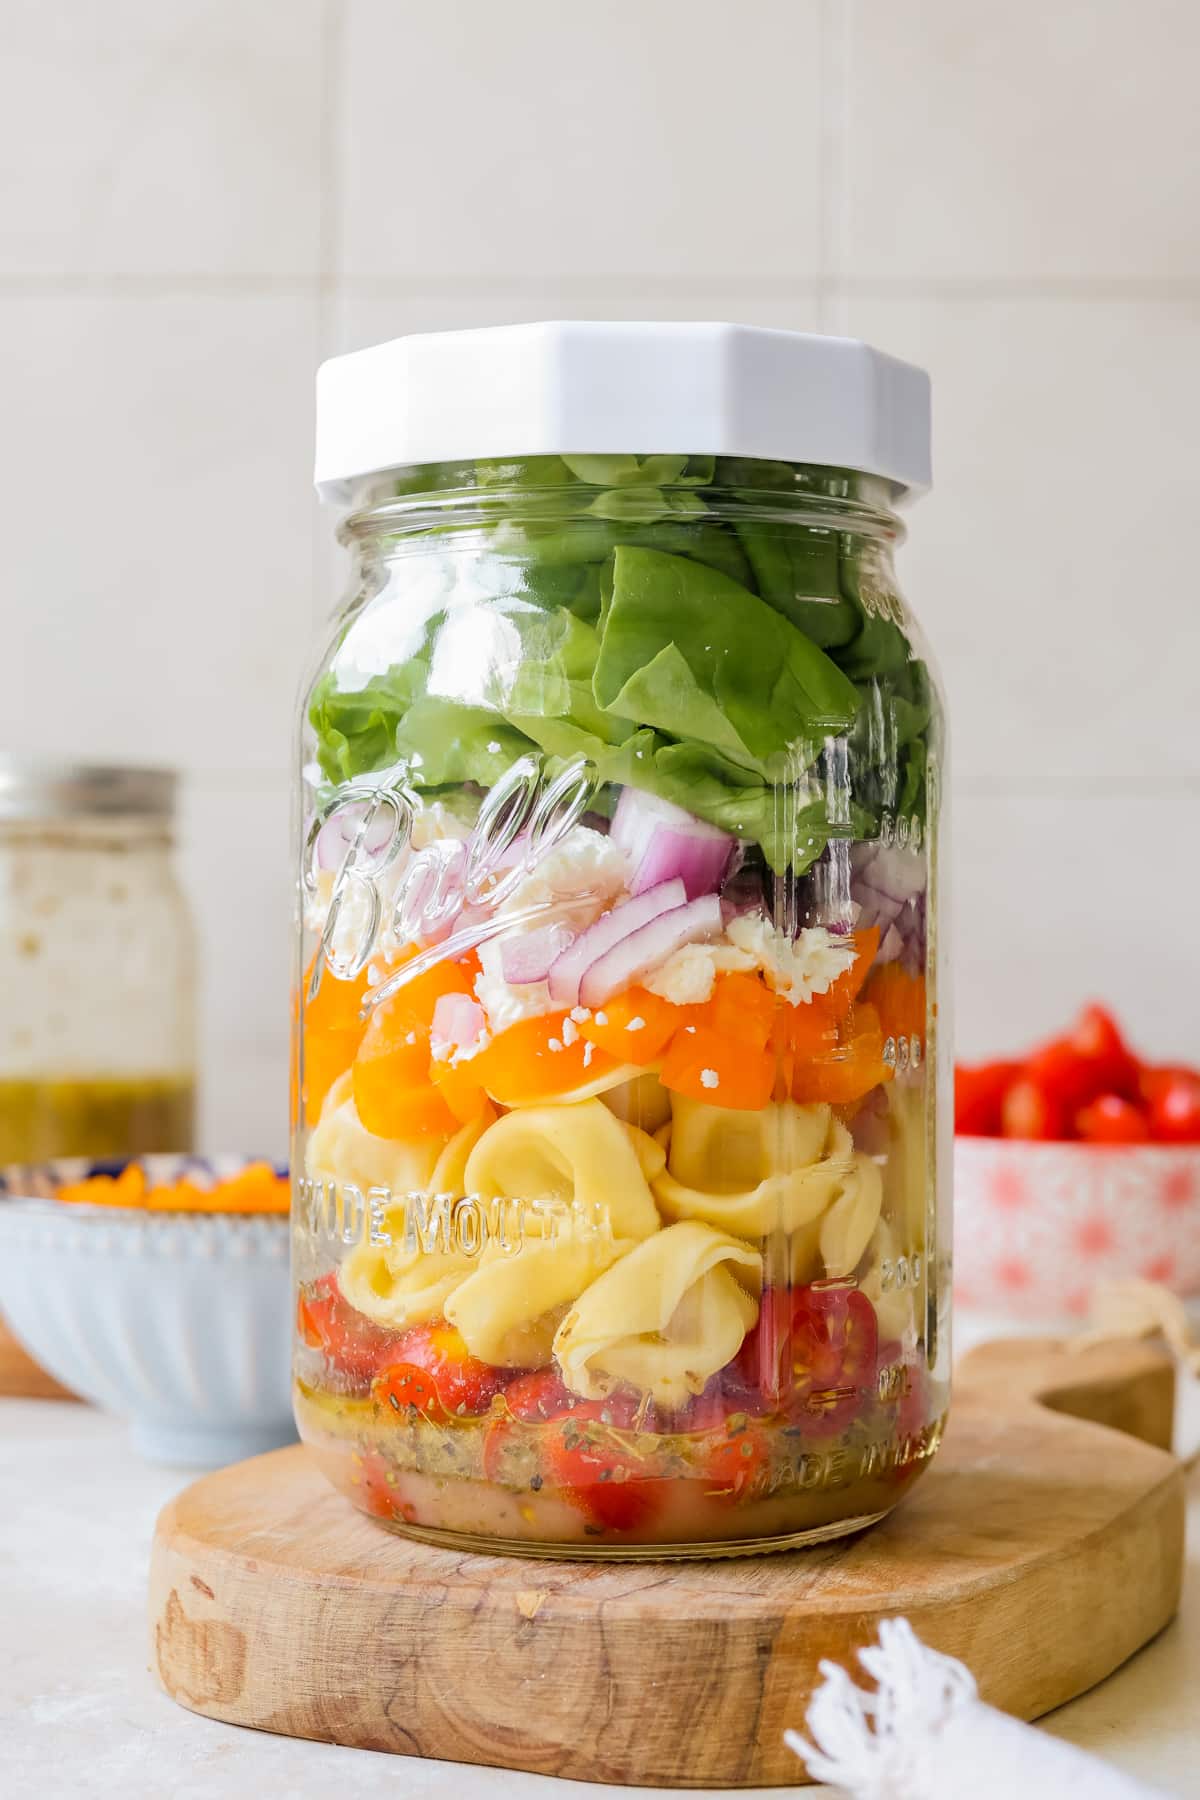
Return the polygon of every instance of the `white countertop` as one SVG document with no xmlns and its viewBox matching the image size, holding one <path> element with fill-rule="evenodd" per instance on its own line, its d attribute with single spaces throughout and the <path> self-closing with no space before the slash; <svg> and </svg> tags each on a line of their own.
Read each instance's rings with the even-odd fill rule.
<svg viewBox="0 0 1200 1800">
<path fill-rule="evenodd" d="M 281 1738 L 216 1723 L 181 1710 L 160 1691 L 148 1667 L 145 1597 L 148 1548 L 158 1510 L 192 1475 L 148 1466 L 135 1459 L 121 1424 L 89 1408 L 62 1403 L 0 1399 L 0 1792 L 6 1800 L 59 1800 L 59 1796 L 120 1796 L 120 1800 L 206 1800 L 210 1797 L 268 1796 L 270 1800 L 328 1800 L 331 1794 L 404 1796 L 404 1800 L 609 1800 L 616 1791 L 652 1795 L 663 1790 L 630 1790 L 379 1754 Z M 1200 1796 L 1200 1478 L 1193 1473 L 1187 1574 L 1181 1615 L 1160 1637 L 1102 1686 L 1050 1716 L 1045 1728 L 1176 1796 Z M 781 1790 L 753 1790 L 764 1798 Z"/>
</svg>

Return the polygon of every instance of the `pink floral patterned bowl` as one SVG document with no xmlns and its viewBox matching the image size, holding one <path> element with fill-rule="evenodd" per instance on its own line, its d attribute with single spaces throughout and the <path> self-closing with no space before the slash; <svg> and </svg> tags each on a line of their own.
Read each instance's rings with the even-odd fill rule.
<svg viewBox="0 0 1200 1800">
<path fill-rule="evenodd" d="M 955 1143 L 954 1296 L 961 1308 L 1024 1320 L 1076 1322 L 1087 1315 L 1091 1290 L 1099 1282 L 1136 1276 L 1163 1284 L 1185 1298 L 1200 1295 L 1200 1146 L 1147 1145 L 1103 1146 L 959 1137 Z"/>
</svg>

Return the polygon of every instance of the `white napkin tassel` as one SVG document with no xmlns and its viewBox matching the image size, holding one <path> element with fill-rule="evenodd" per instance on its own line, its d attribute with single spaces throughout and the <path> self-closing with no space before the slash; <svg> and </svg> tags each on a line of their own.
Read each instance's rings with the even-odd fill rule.
<svg viewBox="0 0 1200 1800">
<path fill-rule="evenodd" d="M 860 1650 L 859 1660 L 876 1685 L 875 1692 L 856 1687 L 845 1669 L 825 1660 L 819 1666 L 825 1681 L 813 1694 L 806 1720 L 816 1744 L 789 1730 L 784 1737 L 814 1779 L 843 1787 L 854 1800 L 960 1800 L 968 1793 L 976 1800 L 1067 1800 L 1155 1800 L 1154 1791 L 1074 1748 L 980 1702 L 972 1673 L 961 1662 L 923 1646 L 905 1618 L 882 1622 L 878 1644 Z"/>
</svg>

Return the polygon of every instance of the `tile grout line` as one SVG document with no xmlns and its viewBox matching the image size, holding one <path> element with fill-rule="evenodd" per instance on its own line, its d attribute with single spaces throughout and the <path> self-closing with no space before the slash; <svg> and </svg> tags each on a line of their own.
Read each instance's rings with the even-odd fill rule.
<svg viewBox="0 0 1200 1800">
<path fill-rule="evenodd" d="M 343 189 L 341 155 L 341 131 L 345 69 L 345 0 L 323 0 L 321 27 L 321 114 L 319 127 L 318 218 L 318 282 L 315 325 L 314 365 L 335 350 L 341 288 L 336 271 L 340 263 Z M 313 506 L 310 549 L 310 615 L 315 629 L 319 627 L 327 611 L 325 543 L 332 522 L 320 506 Z"/>
<path fill-rule="evenodd" d="M 323 0 L 321 39 L 321 115 L 319 132 L 318 243 L 319 333 L 321 355 L 328 355 L 332 347 L 331 333 L 340 291 L 339 268 L 342 219 L 342 193 L 340 139 L 344 74 L 345 19 L 344 0 Z"/>
<path fill-rule="evenodd" d="M 709 272 L 690 277 L 600 273 L 590 276 L 545 275 L 507 279 L 444 274 L 419 278 L 319 275 L 220 275 L 187 271 L 176 274 L 68 274 L 0 273 L 0 299 L 91 298 L 116 300 L 277 298 L 284 299 L 330 298 L 466 300 L 489 296 L 505 299 L 539 299 L 549 286 L 564 296 L 622 295 L 632 289 L 667 298 L 725 296 L 762 301 L 827 299 L 922 300 L 1034 303 L 1044 302 L 1193 304 L 1200 299 L 1200 278 L 1172 280 L 1149 278 L 1022 279 L 992 278 L 835 278 L 731 280 L 727 274 Z"/>
<path fill-rule="evenodd" d="M 849 23 L 850 0 L 821 0 L 819 19 L 820 48 L 819 59 L 819 241 L 817 296 L 818 327 L 822 332 L 845 333 L 845 305 L 839 287 L 839 276 L 845 265 L 848 133 L 851 34 Z"/>
</svg>

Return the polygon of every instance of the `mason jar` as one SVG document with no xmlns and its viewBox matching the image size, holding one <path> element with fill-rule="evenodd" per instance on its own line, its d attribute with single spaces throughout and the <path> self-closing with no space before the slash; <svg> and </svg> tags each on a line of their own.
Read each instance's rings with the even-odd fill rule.
<svg viewBox="0 0 1200 1800">
<path fill-rule="evenodd" d="M 41 763 L 4 755 L 0 765 L 0 1163 L 28 1163 L 63 1157 L 124 1158 L 146 1152 L 187 1150 L 192 1147 L 194 1098 L 194 958 L 191 922 L 172 862 L 175 777 L 168 771 Z"/>
<path fill-rule="evenodd" d="M 294 1061 L 295 1407 L 300 1431 L 337 1487 L 387 1527 L 458 1547 L 571 1557 L 704 1555 L 809 1544 L 870 1525 L 901 1499 L 937 1449 L 947 1406 L 949 1162 L 942 1127 L 949 1041 L 938 975 L 944 716 L 928 650 L 896 583 L 897 503 L 928 484 L 928 382 L 921 372 L 850 341 L 725 326 L 572 324 L 406 338 L 327 363 L 319 379 L 318 488 L 343 510 L 355 573 L 303 704 Z"/>
</svg>

